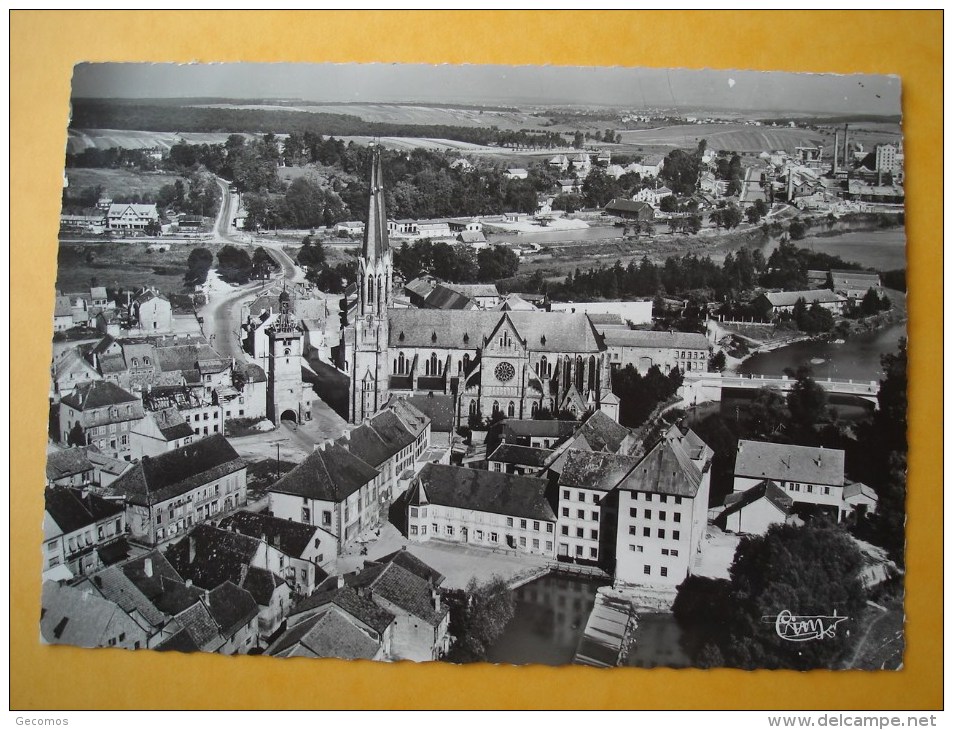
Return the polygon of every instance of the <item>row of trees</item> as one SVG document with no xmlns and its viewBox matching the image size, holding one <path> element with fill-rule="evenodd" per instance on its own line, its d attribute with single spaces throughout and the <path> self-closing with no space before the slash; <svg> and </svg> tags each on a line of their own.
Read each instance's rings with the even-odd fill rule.
<svg viewBox="0 0 953 730">
<path fill-rule="evenodd" d="M 503 246 L 488 247 L 476 252 L 467 247 L 452 246 L 444 242 L 423 239 L 412 243 L 406 243 L 394 252 L 394 267 L 408 281 L 423 274 L 430 274 L 441 280 L 457 283 L 493 282 L 516 275 L 520 261 L 511 248 Z"/>
<path fill-rule="evenodd" d="M 254 278 L 264 278 L 278 266 L 264 248 L 258 247 L 250 257 L 246 249 L 229 245 L 221 247 L 217 255 L 218 264 L 217 273 L 225 282 L 243 284 Z M 215 259 L 211 251 L 203 247 L 196 247 L 190 253 L 186 263 L 185 283 L 192 286 L 204 283 Z"/>
</svg>

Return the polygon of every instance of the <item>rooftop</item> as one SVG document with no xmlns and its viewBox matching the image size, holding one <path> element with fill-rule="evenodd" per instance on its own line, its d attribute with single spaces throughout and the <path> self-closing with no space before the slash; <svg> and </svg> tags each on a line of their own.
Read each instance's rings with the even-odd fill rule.
<svg viewBox="0 0 953 730">
<path fill-rule="evenodd" d="M 844 472 L 845 454 L 844 450 L 744 440 L 739 440 L 734 472 L 736 477 L 765 478 L 780 482 L 790 481 L 804 483 L 839 486 L 844 485 Z"/>
<path fill-rule="evenodd" d="M 124 495 L 131 504 L 153 505 L 178 496 L 224 476 L 246 468 L 246 463 L 220 433 L 153 457 L 145 456 L 127 472 L 109 486 L 111 493 Z"/>
<path fill-rule="evenodd" d="M 343 500 L 379 475 L 377 470 L 342 446 L 339 442 L 323 444 L 302 462 L 268 488 L 268 492 L 273 492 L 307 497 L 312 499 L 337 503 Z"/>
<path fill-rule="evenodd" d="M 552 521 L 556 519 L 552 506 L 546 497 L 547 482 L 541 479 L 438 464 L 429 463 L 424 466 L 411 487 L 410 504 L 435 504 L 515 517 Z"/>
</svg>

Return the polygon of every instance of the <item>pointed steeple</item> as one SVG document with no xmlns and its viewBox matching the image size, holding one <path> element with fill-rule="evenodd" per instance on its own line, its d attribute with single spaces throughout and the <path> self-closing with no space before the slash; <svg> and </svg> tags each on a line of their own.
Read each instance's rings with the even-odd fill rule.
<svg viewBox="0 0 953 730">
<path fill-rule="evenodd" d="M 363 244 L 363 256 L 366 262 L 372 262 L 379 259 L 385 254 L 389 247 L 387 232 L 387 222 L 383 190 L 383 180 L 380 147 L 375 146 L 372 153 L 368 217 Z"/>
</svg>

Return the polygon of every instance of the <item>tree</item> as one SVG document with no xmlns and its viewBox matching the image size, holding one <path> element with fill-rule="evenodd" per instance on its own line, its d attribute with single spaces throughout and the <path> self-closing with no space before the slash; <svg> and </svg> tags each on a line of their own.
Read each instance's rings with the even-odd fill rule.
<svg viewBox="0 0 953 730">
<path fill-rule="evenodd" d="M 869 288 L 862 299 L 860 306 L 860 314 L 863 316 L 870 316 L 878 313 L 881 309 L 881 299 L 877 292 L 874 288 Z"/>
<path fill-rule="evenodd" d="M 865 605 L 865 595 L 860 578 L 863 560 L 859 550 L 842 528 L 825 523 L 811 523 L 805 526 L 775 525 L 762 536 L 744 538 L 738 546 L 730 571 L 727 623 L 717 643 L 727 666 L 746 668 L 788 668 L 801 670 L 833 667 L 849 645 L 851 623 L 856 627 Z M 793 642 L 782 639 L 771 624 L 765 624 L 762 617 L 775 617 L 787 610 L 795 616 L 847 616 L 847 626 L 839 625 L 832 636 L 826 636 L 824 640 Z"/>
<path fill-rule="evenodd" d="M 791 419 L 792 425 L 806 433 L 813 430 L 814 425 L 825 420 L 828 399 L 827 394 L 823 387 L 816 383 L 811 376 L 811 371 L 807 368 L 800 368 L 796 375 L 796 381 L 788 395 L 786 400 Z"/>
<path fill-rule="evenodd" d="M 722 372 L 726 366 L 726 356 L 724 352 L 720 350 L 709 359 L 709 370 L 712 372 Z"/>
<path fill-rule="evenodd" d="M 321 242 L 312 238 L 311 236 L 306 236 L 302 241 L 302 246 L 297 255 L 297 262 L 302 266 L 309 268 L 319 268 L 325 264 L 326 258 L 326 254 Z"/>
<path fill-rule="evenodd" d="M 499 637 L 516 612 L 516 599 L 504 580 L 498 576 L 494 576 L 485 583 L 478 583 L 476 578 L 471 578 L 464 591 L 447 595 L 447 601 L 450 607 L 450 633 L 456 639 L 447 657 L 450 661 L 460 663 L 478 662 L 486 659 L 487 651 Z"/>
<path fill-rule="evenodd" d="M 245 249 L 230 245 L 225 245 L 218 253 L 218 273 L 225 282 L 241 284 L 247 283 L 251 277 L 253 270 L 253 264 L 251 258 Z"/>
<path fill-rule="evenodd" d="M 278 267 L 275 262 L 265 248 L 259 246 L 253 253 L 252 261 L 255 278 L 266 278 L 266 274 Z"/>
<path fill-rule="evenodd" d="M 805 224 L 799 219 L 793 219 L 789 225 L 788 232 L 792 240 L 800 240 L 804 238 L 807 230 Z"/>
<path fill-rule="evenodd" d="M 186 284 L 197 285 L 204 283 L 207 277 L 208 272 L 213 262 L 213 256 L 210 250 L 203 247 L 197 247 L 190 252 L 186 263 L 187 268 L 185 276 L 185 280 Z"/>
</svg>

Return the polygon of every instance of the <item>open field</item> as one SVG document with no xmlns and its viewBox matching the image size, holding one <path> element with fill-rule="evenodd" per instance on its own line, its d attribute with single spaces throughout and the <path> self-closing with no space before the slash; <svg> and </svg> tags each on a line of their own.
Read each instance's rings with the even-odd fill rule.
<svg viewBox="0 0 953 730">
<path fill-rule="evenodd" d="M 66 172 L 69 188 L 78 190 L 88 187 L 104 186 L 104 196 L 109 197 L 147 194 L 154 195 L 165 185 L 172 184 L 179 179 L 178 175 L 154 172 L 138 172 L 133 170 L 117 169 L 83 168 L 67 168 Z"/>
<path fill-rule="evenodd" d="M 120 147 L 128 149 L 150 149 L 154 147 L 168 151 L 177 141 L 184 141 L 191 144 L 223 144 L 230 134 L 226 133 L 182 133 L 124 130 L 98 129 L 78 129 L 70 128 L 68 131 L 67 152 L 75 154 L 89 148 L 107 149 L 114 147 Z M 251 140 L 262 135 L 247 133 L 240 135 Z"/>
<path fill-rule="evenodd" d="M 497 111 L 474 109 L 461 109 L 412 105 L 360 103 L 350 104 L 304 104 L 296 106 L 225 104 L 196 105 L 211 108 L 250 109 L 351 115 L 368 122 L 421 125 L 442 125 L 477 128 L 495 126 L 503 130 L 513 130 L 542 127 L 546 119 L 521 111 Z"/>
<path fill-rule="evenodd" d="M 826 148 L 826 154 L 831 154 L 834 131 L 833 127 L 816 131 L 798 128 L 754 126 L 739 124 L 688 124 L 638 130 L 621 130 L 623 144 L 644 147 L 675 148 L 695 148 L 700 140 L 705 139 L 710 149 L 758 153 L 763 151 L 784 150 L 791 152 L 798 146 L 812 146 L 820 144 Z M 889 129 L 890 125 L 884 125 L 885 129 L 851 129 L 851 139 L 863 144 L 866 149 L 871 149 L 876 142 L 897 141 L 897 128 Z"/>
<path fill-rule="evenodd" d="M 183 277 L 186 270 L 186 261 L 192 249 L 200 245 L 216 254 L 219 246 L 208 242 L 171 245 L 166 253 L 148 252 L 148 243 L 93 242 L 89 243 L 60 242 L 56 288 L 62 291 L 73 292 L 89 289 L 93 277 L 100 286 L 129 289 L 152 284 L 165 293 L 184 293 L 191 291 L 184 286 Z"/>
</svg>

